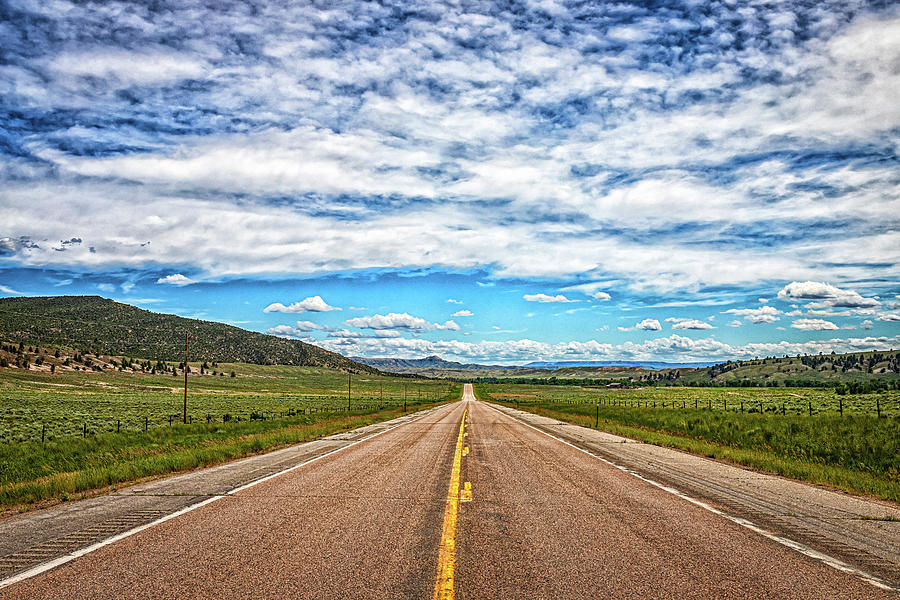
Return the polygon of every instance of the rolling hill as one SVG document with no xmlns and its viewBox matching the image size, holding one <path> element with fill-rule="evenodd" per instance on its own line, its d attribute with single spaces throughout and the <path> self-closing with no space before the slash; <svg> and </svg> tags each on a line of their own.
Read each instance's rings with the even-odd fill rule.
<svg viewBox="0 0 900 600">
<path fill-rule="evenodd" d="M 80 351 L 151 360 L 180 361 L 184 358 L 185 333 L 190 337 L 190 360 L 314 366 L 358 372 L 378 372 L 372 367 L 355 362 L 343 356 L 297 340 L 290 340 L 246 330 L 220 323 L 152 312 L 97 296 L 61 296 L 53 297 L 0 298 L 0 337 L 3 341 L 74 349 Z"/>
</svg>

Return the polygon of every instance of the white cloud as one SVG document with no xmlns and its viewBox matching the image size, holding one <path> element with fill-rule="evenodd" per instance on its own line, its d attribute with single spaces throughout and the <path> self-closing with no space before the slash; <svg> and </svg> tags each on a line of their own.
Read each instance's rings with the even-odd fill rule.
<svg viewBox="0 0 900 600">
<path fill-rule="evenodd" d="M 891 322 L 896 322 L 900 321 L 900 313 L 882 313 L 877 316 L 876 320 L 880 321 Z"/>
<path fill-rule="evenodd" d="M 564 303 L 579 302 L 576 300 L 571 300 L 561 294 L 554 296 L 552 296 L 542 293 L 536 294 L 525 294 L 523 297 L 526 301 L 546 303 Z"/>
<path fill-rule="evenodd" d="M 549 343 L 526 339 L 502 341 L 484 341 L 476 343 L 452 340 L 431 341 L 420 338 L 397 337 L 388 339 L 360 338 L 328 339 L 321 344 L 329 350 L 360 356 L 389 356 L 412 358 L 435 354 L 462 362 L 521 363 L 537 360 L 604 360 L 712 361 L 759 356 L 775 356 L 805 354 L 856 352 L 866 350 L 887 350 L 900 347 L 900 336 L 887 337 L 843 338 L 797 342 L 750 343 L 743 345 L 730 345 L 711 338 L 694 339 L 674 334 L 667 337 L 658 338 L 639 343 L 627 342 L 616 345 L 596 341 Z"/>
<path fill-rule="evenodd" d="M 449 303 L 456 304 L 463 304 L 463 301 L 451 298 L 447 299 L 448 304 Z"/>
<path fill-rule="evenodd" d="M 295 327 L 288 325 L 280 325 L 269 328 L 266 333 L 280 337 L 298 339 L 302 339 L 305 341 L 312 339 L 308 335 L 309 329 L 301 327 Z"/>
<path fill-rule="evenodd" d="M 341 308 L 328 305 L 320 296 L 316 295 L 293 303 L 287 306 L 281 303 L 273 303 L 267 306 L 263 311 L 267 313 L 274 312 L 294 313 L 313 312 L 323 312 L 341 310 Z"/>
<path fill-rule="evenodd" d="M 723 312 L 726 314 L 744 315 L 744 319 L 754 324 L 773 323 L 781 319 L 777 315 L 783 312 L 769 305 L 765 305 L 758 308 L 752 309 L 730 309 Z"/>
<path fill-rule="evenodd" d="M 498 16 L 447 9 L 440 22 L 390 43 L 328 57 L 328 32 L 372 16 L 352 17 L 343 10 L 261 13 L 249 25 L 227 11 L 171 13 L 190 31 L 206 31 L 206 19 L 227 31 L 251 31 L 267 58 L 258 62 L 231 52 L 222 60 L 219 41 L 197 37 L 177 56 L 152 44 L 134 42 L 139 51 L 65 45 L 63 52 L 19 70 L 4 66 L 0 95 L 27 97 L 27 105 L 46 112 L 75 103 L 115 115 L 141 87 L 154 87 L 140 114 L 159 114 L 169 129 L 169 85 L 186 78 L 202 78 L 203 96 L 189 97 L 186 106 L 215 106 L 211 120 L 226 122 L 236 113 L 252 127 L 226 134 L 177 136 L 128 129 L 115 140 L 146 150 L 107 154 L 67 153 L 28 139 L 29 148 L 44 159 L 61 178 L 48 183 L 3 179 L 6 226 L 42 239 L 68 239 L 70 227 L 97 246 L 56 253 L 39 248 L 17 249 L 20 264 L 82 267 L 172 265 L 196 255 L 196 272 L 212 277 L 439 265 L 462 269 L 489 266 L 506 276 L 620 277 L 617 289 L 695 290 L 704 285 L 780 280 L 857 281 L 871 277 L 896 278 L 898 261 L 896 170 L 856 161 L 802 167 L 777 158 L 731 171 L 727 185 L 710 181 L 683 165 L 725 165 L 735 157 L 802 153 L 806 148 L 882 148 L 898 125 L 896 51 L 900 20 L 893 11 L 864 10 L 848 23 L 838 11 L 824 5 L 810 22 L 808 36 L 779 45 L 794 29 L 783 16 L 771 14 L 772 34 L 748 32 L 742 48 L 705 49 L 688 73 L 663 61 L 647 71 L 636 61 L 667 24 L 649 19 L 610 25 L 607 33 L 573 30 L 552 44 Z M 842 222 L 821 232 L 812 246 L 806 238 L 760 249 L 741 244 L 708 245 L 710 235 L 725 242 L 747 222 L 773 229 L 774 240 L 797 223 Z M 539 108 L 576 97 L 593 104 L 577 122 L 543 137 Z M 371 194 L 404 199 L 384 214 L 340 197 Z M 142 15 L 110 8 L 99 20 L 128 21 L 136 33 L 157 27 Z M 46 6 L 49 19 L 99 10 L 97 3 Z M 438 79 L 452 92 L 437 102 L 408 75 Z M 454 36 L 496 42 L 499 48 L 481 54 L 455 45 Z M 580 52 L 585 46 L 601 47 L 606 37 L 627 40 L 613 57 Z M 120 105 L 110 108 L 96 95 L 133 86 Z M 711 7 L 706 27 L 731 20 L 730 8 Z M 710 90 L 712 98 L 677 104 L 685 90 Z M 293 206 L 272 206 L 258 198 L 276 196 L 301 199 Z M 596 174 L 573 178 L 573 165 L 603 165 Z M 753 26 L 752 7 L 742 7 L 733 17 Z M 511 91 L 522 94 L 521 109 L 507 109 Z M 478 150 L 475 158 L 448 153 L 458 146 Z M 509 199 L 485 209 L 469 199 Z M 337 88 L 371 90 L 348 99 Z M 782 76 L 744 79 L 758 69 Z M 615 182 L 616 173 L 635 173 L 625 185 Z M 89 133 L 98 137 L 113 127 L 90 127 Z M 566 216 L 561 222 L 540 219 L 546 213 Z M 414 197 L 440 200 L 401 206 Z M 135 220 L 134 205 L 153 218 Z M 665 227 L 673 222 L 692 224 L 677 231 Z M 354 228 L 333 214 L 352 216 Z M 54 137 L 85 133 L 57 130 Z M 448 177 L 433 175 L 447 166 Z M 280 26 L 265 29 L 268 18 Z M 891 266 L 859 267 L 866 262 Z"/>
<path fill-rule="evenodd" d="M 13 295 L 24 295 L 24 293 L 22 292 L 17 291 L 9 287 L 2 285 L 0 285 L 0 292 Z"/>
<path fill-rule="evenodd" d="M 658 320 L 649 318 L 647 318 L 637 323 L 632 327 L 616 327 L 620 331 L 633 331 L 637 330 L 654 331 L 658 331 L 662 329 L 661 325 Z"/>
<path fill-rule="evenodd" d="M 728 323 L 729 328 L 730 327 L 739 327 L 743 326 L 743 322 L 739 320 L 734 320 Z"/>
<path fill-rule="evenodd" d="M 77 86 L 82 85 L 69 79 L 80 77 L 89 77 L 95 80 L 102 79 L 105 85 L 115 88 L 122 88 L 134 85 L 155 85 L 169 83 L 188 78 L 200 78 L 206 74 L 208 68 L 204 63 L 182 53 L 178 54 L 168 51 L 157 51 L 131 52 L 118 49 L 105 49 L 101 50 L 59 54 L 49 65 L 51 70 L 61 77 L 68 80 L 68 86 Z"/>
<path fill-rule="evenodd" d="M 156 282 L 158 284 L 166 284 L 182 286 L 191 284 L 196 282 L 195 281 L 179 273 L 160 278 L 159 278 Z"/>
<path fill-rule="evenodd" d="M 475 315 L 472 311 L 463 309 L 465 310 L 460 310 L 452 314 L 451 316 L 456 317 L 467 317 Z"/>
<path fill-rule="evenodd" d="M 405 313 L 390 313 L 386 315 L 378 314 L 350 319 L 343 323 L 348 326 L 361 329 L 384 330 L 404 330 L 413 331 L 446 330 L 458 331 L 460 327 L 451 319 L 442 324 L 429 322 L 422 318 Z"/>
<path fill-rule="evenodd" d="M 668 323 L 673 323 L 672 329 L 679 330 L 705 330 L 714 329 L 714 326 L 707 322 L 693 319 L 669 317 L 664 320 Z"/>
<path fill-rule="evenodd" d="M 649 318 L 647 318 L 637 323 L 631 327 L 617 327 L 617 330 L 624 332 L 639 330 L 652 331 L 658 331 L 662 329 L 662 327 L 658 320 Z"/>
<path fill-rule="evenodd" d="M 807 331 L 834 330 L 839 329 L 837 325 L 832 322 L 821 319 L 797 319 L 792 322 L 791 328 Z"/>
<path fill-rule="evenodd" d="M 802 282 L 794 281 L 778 292 L 778 297 L 784 301 L 807 300 L 821 300 L 822 302 L 811 305 L 818 308 L 829 306 L 849 308 L 873 308 L 882 304 L 876 299 L 863 297 L 858 292 L 851 290 L 845 290 L 823 282 L 809 281 Z"/>
<path fill-rule="evenodd" d="M 342 329 L 328 333 L 328 338 L 356 339 L 373 338 L 397 338 L 402 337 L 402 333 L 400 331 L 392 330 L 375 330 L 370 333 L 357 331 L 351 331 L 346 329 Z"/>
<path fill-rule="evenodd" d="M 581 292 L 598 301 L 607 301 L 611 300 L 611 295 L 607 292 L 600 289 L 601 288 L 610 286 L 609 282 L 601 281 L 568 286 L 561 288 L 561 291 L 576 291 Z"/>
</svg>

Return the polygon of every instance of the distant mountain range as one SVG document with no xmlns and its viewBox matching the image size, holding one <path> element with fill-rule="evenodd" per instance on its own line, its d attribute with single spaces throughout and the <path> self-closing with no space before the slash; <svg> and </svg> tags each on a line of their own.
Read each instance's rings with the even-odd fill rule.
<svg viewBox="0 0 900 600">
<path fill-rule="evenodd" d="M 541 361 L 534 361 L 521 366 L 529 368 L 556 369 L 578 367 L 623 368 L 640 368 L 650 370 L 679 369 L 688 368 L 701 368 L 715 365 L 723 361 L 715 362 L 679 362 L 675 363 L 667 362 L 643 361 L 557 361 L 553 362 Z"/>
<path fill-rule="evenodd" d="M 719 363 L 711 362 L 670 363 L 664 362 L 638 361 L 537 361 L 528 363 L 524 365 L 491 365 L 472 363 L 461 363 L 447 360 L 435 355 L 419 359 L 350 357 L 354 361 L 369 365 L 383 371 L 398 372 L 433 370 L 473 371 L 478 370 L 531 370 L 535 369 L 550 370 L 579 367 L 618 368 L 640 368 L 650 370 L 657 370 L 681 368 L 700 368 L 710 366 Z"/>
<path fill-rule="evenodd" d="M 361 372 L 376 372 L 374 368 L 353 361 L 343 356 L 303 342 L 249 331 L 221 323 L 190 319 L 174 315 L 156 313 L 96 296 L 0 298 L 0 341 L 70 348 L 80 351 L 152 360 L 181 361 L 184 357 L 185 334 L 189 335 L 190 360 L 312 366 Z"/>
<path fill-rule="evenodd" d="M 377 358 L 349 357 L 353 361 L 368 365 L 383 371 L 394 372 L 400 372 L 424 370 L 472 370 L 495 369 L 513 369 L 517 367 L 463 363 L 445 360 L 438 356 L 433 355 L 421 359 Z"/>
</svg>

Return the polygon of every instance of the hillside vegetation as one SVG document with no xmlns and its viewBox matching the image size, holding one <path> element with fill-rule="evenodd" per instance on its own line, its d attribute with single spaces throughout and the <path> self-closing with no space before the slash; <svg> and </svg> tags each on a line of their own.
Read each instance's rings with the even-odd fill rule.
<svg viewBox="0 0 900 600">
<path fill-rule="evenodd" d="M 673 386 L 704 387 L 815 387 L 834 388 L 837 393 L 864 393 L 888 389 L 900 389 L 900 351 L 886 351 L 787 357 L 771 357 L 739 361 L 729 361 L 707 367 L 652 370 L 638 368 L 590 367 L 574 367 L 531 373 L 512 370 L 505 371 L 475 372 L 468 378 L 479 383 L 500 383 L 504 382 L 528 384 L 641 387 L 646 386 L 664 387 Z M 464 374 L 453 373 L 453 378 L 465 378 Z"/>
<path fill-rule="evenodd" d="M 314 366 L 358 372 L 377 373 L 374 368 L 354 362 L 340 355 L 297 340 L 289 340 L 245 330 L 225 324 L 156 313 L 96 296 L 63 296 L 53 297 L 0 298 L 0 340 L 12 347 L 15 355 L 21 348 L 26 354 L 29 347 L 49 347 L 53 350 L 41 362 L 47 365 L 66 362 L 57 355 L 56 349 L 69 349 L 72 358 L 89 354 L 111 357 L 125 357 L 150 361 L 183 361 L 185 334 L 189 336 L 190 360 L 217 362 Z M 19 356 L 20 366 L 27 357 L 33 366 L 38 356 L 26 357 Z M 15 361 L 16 356 L 2 356 L 8 362 Z"/>
</svg>

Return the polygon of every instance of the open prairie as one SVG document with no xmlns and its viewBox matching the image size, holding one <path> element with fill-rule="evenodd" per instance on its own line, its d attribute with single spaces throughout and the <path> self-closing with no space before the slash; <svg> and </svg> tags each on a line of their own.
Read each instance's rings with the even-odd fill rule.
<svg viewBox="0 0 900 600">
<path fill-rule="evenodd" d="M 484 384 L 475 387 L 478 397 L 589 427 L 595 427 L 651 443 L 673 447 L 800 479 L 837 486 L 845 490 L 878 495 L 886 499 L 900 500 L 900 405 L 900 392 L 886 391 L 876 394 L 836 394 L 833 390 L 817 388 L 694 388 L 680 387 L 617 389 L 505 384 Z"/>
</svg>

